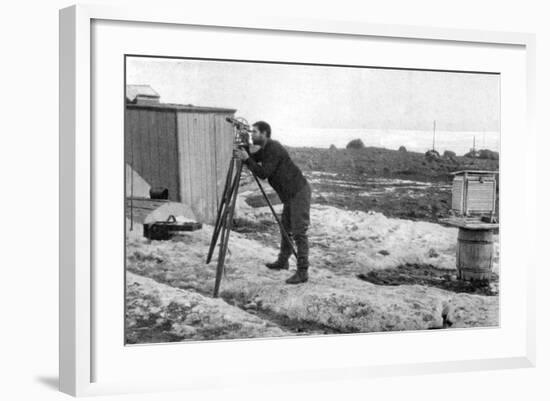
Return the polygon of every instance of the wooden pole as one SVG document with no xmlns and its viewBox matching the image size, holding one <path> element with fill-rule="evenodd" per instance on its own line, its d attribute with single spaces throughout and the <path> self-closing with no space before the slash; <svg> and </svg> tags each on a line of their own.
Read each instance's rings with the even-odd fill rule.
<svg viewBox="0 0 550 401">
<path fill-rule="evenodd" d="M 436 122 L 434 119 L 433 124 L 433 137 L 432 150 L 435 151 L 435 138 L 436 126 Z"/>
<path fill-rule="evenodd" d="M 130 215 L 131 219 L 130 224 L 130 231 L 133 231 L 133 204 L 134 176 L 133 171 L 134 173 L 133 167 L 134 169 L 134 156 L 133 141 L 132 132 L 129 132 L 130 136 L 131 158 L 130 175 L 131 173 L 130 182 L 131 189 L 130 198 Z"/>
</svg>

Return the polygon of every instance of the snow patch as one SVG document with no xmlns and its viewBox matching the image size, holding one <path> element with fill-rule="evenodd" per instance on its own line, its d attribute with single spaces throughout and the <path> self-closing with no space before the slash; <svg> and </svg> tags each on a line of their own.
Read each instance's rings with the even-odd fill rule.
<svg viewBox="0 0 550 401">
<path fill-rule="evenodd" d="M 127 331 L 126 335 L 134 342 L 140 342 L 140 329 L 156 330 L 171 336 L 174 341 L 188 340 L 227 339 L 279 336 L 288 335 L 289 333 L 267 321 L 228 304 L 221 299 L 215 299 L 203 296 L 194 292 L 175 288 L 129 272 L 127 276 L 127 296 L 128 318 L 126 323 Z"/>
<path fill-rule="evenodd" d="M 287 271 L 271 271 L 264 266 L 264 262 L 273 261 L 278 255 L 278 243 L 268 246 L 235 232 L 231 233 L 220 296 L 241 306 L 252 305 L 259 311 L 276 316 L 326 326 L 338 332 L 359 332 L 393 330 L 416 330 L 432 328 L 486 326 L 498 325 L 498 297 L 458 294 L 436 288 L 417 285 L 384 286 L 372 284 L 358 279 L 355 275 L 375 269 L 393 268 L 406 263 L 431 264 L 440 268 L 455 269 L 457 230 L 432 223 L 389 218 L 380 213 L 342 210 L 331 206 L 312 205 L 310 233 L 310 280 L 304 285 L 288 286 L 283 281 L 292 273 Z M 128 232 L 127 265 L 128 271 L 167 285 L 159 296 L 161 306 L 175 299 L 187 299 L 187 293 L 201 296 L 206 305 L 213 290 L 217 251 L 212 262 L 206 266 L 205 261 L 212 232 L 212 226 L 204 225 L 202 230 L 185 234 L 170 241 L 149 241 Z M 213 331 L 201 332 L 201 320 L 184 322 L 174 334 L 202 338 Z M 240 196 L 241 212 L 251 219 L 272 218 L 269 208 L 250 208 Z M 216 308 L 226 308 L 215 302 L 216 307 L 205 307 L 204 319 L 213 314 L 221 322 L 225 313 L 216 314 Z M 243 329 L 245 334 L 264 335 L 254 329 Z M 239 321 L 246 317 L 239 315 L 235 319 Z M 290 261 L 294 268 L 294 257 Z"/>
</svg>

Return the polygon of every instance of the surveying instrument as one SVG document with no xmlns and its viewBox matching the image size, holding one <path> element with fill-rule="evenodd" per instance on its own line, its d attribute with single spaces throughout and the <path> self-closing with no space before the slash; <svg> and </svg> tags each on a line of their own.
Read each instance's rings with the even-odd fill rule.
<svg viewBox="0 0 550 401">
<path fill-rule="evenodd" d="M 224 264 L 228 246 L 230 233 L 233 226 L 233 220 L 238 191 L 240 183 L 243 166 L 243 162 L 233 153 L 229 166 L 222 197 L 219 206 L 206 262 L 208 265 L 212 258 L 218 239 L 220 239 L 217 263 L 215 283 L 213 297 L 218 297 L 219 290 L 222 278 L 224 274 Z M 250 157 L 251 132 L 253 132 L 247 122 L 244 118 L 237 118 L 227 117 L 226 121 L 233 125 L 234 133 L 234 138 L 233 142 L 234 148 L 244 149 Z M 298 257 L 289 235 L 283 226 L 264 190 L 257 176 L 251 171 L 252 175 L 272 213 L 279 227 L 284 238 L 291 245 L 293 256 Z"/>
</svg>

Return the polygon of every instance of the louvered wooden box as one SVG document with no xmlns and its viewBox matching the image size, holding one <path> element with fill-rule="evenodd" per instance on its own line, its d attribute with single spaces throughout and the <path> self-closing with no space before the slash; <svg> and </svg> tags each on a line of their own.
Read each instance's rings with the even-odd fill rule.
<svg viewBox="0 0 550 401">
<path fill-rule="evenodd" d="M 496 205 L 496 189 L 497 185 L 496 176 L 497 172 L 493 171 L 464 170 L 451 173 L 454 176 L 452 190 L 452 203 L 451 208 L 456 214 L 464 216 L 494 214 Z"/>
</svg>

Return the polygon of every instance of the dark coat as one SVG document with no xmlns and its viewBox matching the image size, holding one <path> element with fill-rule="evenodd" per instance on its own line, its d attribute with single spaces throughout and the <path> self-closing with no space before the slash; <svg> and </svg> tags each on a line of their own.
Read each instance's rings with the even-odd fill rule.
<svg viewBox="0 0 550 401">
<path fill-rule="evenodd" d="M 291 159 L 287 151 L 278 141 L 267 139 L 266 144 L 258 151 L 250 156 L 245 162 L 252 172 L 262 179 L 266 179 L 276 192 L 283 203 L 287 202 L 295 196 L 307 183 L 307 182 L 301 171 Z"/>
</svg>

